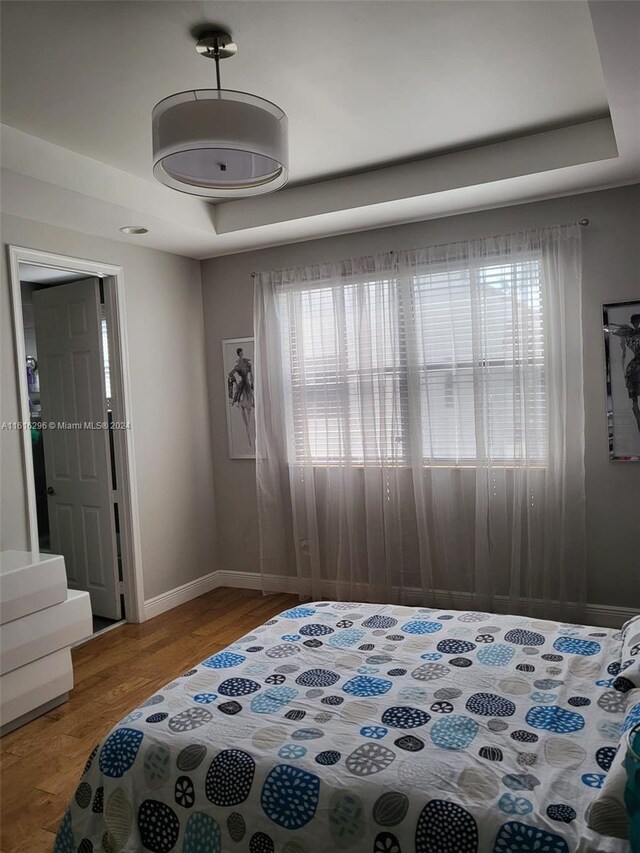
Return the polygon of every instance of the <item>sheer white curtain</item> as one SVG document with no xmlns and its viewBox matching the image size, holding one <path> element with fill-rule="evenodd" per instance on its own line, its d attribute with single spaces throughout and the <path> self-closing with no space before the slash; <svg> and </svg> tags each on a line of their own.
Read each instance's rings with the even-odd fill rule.
<svg viewBox="0 0 640 853">
<path fill-rule="evenodd" d="M 281 588 L 283 575 L 304 595 L 355 600 L 394 601 L 577 618 L 585 598 L 585 565 L 580 233 L 578 226 L 559 227 L 257 275 L 255 288 L 257 479 L 263 583 L 265 590 Z"/>
</svg>

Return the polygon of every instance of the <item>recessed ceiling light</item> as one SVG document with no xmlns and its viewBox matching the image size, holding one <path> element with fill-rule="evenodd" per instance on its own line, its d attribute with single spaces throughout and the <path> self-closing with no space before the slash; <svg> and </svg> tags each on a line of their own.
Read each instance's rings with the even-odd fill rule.
<svg viewBox="0 0 640 853">
<path fill-rule="evenodd" d="M 148 229 L 142 226 L 128 225 L 129 226 L 124 226 L 119 229 L 122 233 L 134 235 L 140 235 L 148 233 Z"/>
</svg>

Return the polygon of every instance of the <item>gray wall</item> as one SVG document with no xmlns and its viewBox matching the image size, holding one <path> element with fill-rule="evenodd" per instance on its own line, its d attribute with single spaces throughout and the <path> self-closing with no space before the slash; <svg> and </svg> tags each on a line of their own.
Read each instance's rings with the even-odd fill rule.
<svg viewBox="0 0 640 853">
<path fill-rule="evenodd" d="M 586 427 L 586 480 L 590 603 L 640 607 L 640 560 L 637 535 L 640 528 L 640 464 L 609 463 L 608 453 L 601 312 L 602 303 L 640 298 L 640 185 L 627 187 L 330 238 L 213 259 L 202 263 L 206 343 L 216 495 L 219 569 L 258 572 L 257 520 L 254 461 L 228 459 L 221 339 L 252 335 L 253 271 L 280 268 L 379 252 L 441 243 L 590 218 L 592 224 L 583 231 L 583 320 Z"/>
<path fill-rule="evenodd" d="M 12 317 L 6 245 L 11 244 L 124 266 L 131 388 L 145 599 L 152 597 L 215 570 L 215 523 L 212 465 L 204 355 L 204 335 L 199 261 L 78 233 L 11 216 L 2 215 L 2 257 L 0 261 L 0 422 L 19 419 Z M 0 430 L 1 520 L 1 548 L 22 549 L 28 545 L 26 497 L 20 433 Z"/>
</svg>

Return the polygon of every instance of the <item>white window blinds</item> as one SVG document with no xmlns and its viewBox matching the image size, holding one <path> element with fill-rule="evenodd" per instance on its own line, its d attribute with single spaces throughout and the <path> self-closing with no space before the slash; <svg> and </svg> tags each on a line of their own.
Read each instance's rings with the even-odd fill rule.
<svg viewBox="0 0 640 853">
<path fill-rule="evenodd" d="M 462 268 L 456 271 L 434 272 L 412 279 L 413 312 L 412 331 L 415 335 L 420 383 L 421 438 L 424 458 L 435 461 L 473 462 L 478 456 L 477 441 L 483 441 L 482 456 L 507 462 L 525 459 L 543 461 L 546 447 L 546 414 L 543 321 L 539 258 L 532 258 L 511 263 Z"/>
<path fill-rule="evenodd" d="M 545 462 L 547 442 L 544 327 L 540 254 L 530 254 L 488 261 L 422 265 L 405 274 L 377 274 L 308 283 L 280 291 L 279 300 L 283 334 L 283 357 L 289 372 L 291 432 L 290 455 L 299 463 L 326 464 L 350 461 L 356 464 L 404 464 L 421 459 L 424 464 L 474 464 L 480 456 L 509 464 Z"/>
<path fill-rule="evenodd" d="M 296 458 L 328 463 L 346 457 L 357 461 L 371 461 L 405 455 L 407 392 L 407 356 L 401 303 L 396 282 L 388 279 L 341 286 L 318 287 L 303 291 L 289 300 L 290 316 L 288 323 L 291 376 L 293 431 Z"/>
</svg>

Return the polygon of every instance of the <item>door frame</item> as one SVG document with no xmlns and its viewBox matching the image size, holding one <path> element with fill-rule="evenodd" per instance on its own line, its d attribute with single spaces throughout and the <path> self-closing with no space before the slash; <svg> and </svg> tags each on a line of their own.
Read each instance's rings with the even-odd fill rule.
<svg viewBox="0 0 640 853">
<path fill-rule="evenodd" d="M 126 620 L 130 622 L 144 622 L 145 616 L 139 508 L 137 490 L 128 347 L 127 343 L 124 280 L 123 267 L 17 246 L 11 244 L 8 248 L 14 327 L 14 343 L 19 396 L 20 418 L 23 425 L 29 423 L 30 417 L 27 377 L 24 369 L 25 357 L 24 332 L 19 264 L 24 263 L 99 277 L 105 281 L 105 305 L 109 325 L 110 367 L 114 421 L 128 424 L 130 428 L 113 430 L 116 464 L 118 508 L 120 529 L 123 584 Z M 23 461 L 27 500 L 29 547 L 34 554 L 39 555 L 39 544 L 33 459 L 29 430 L 23 428 Z"/>
</svg>

